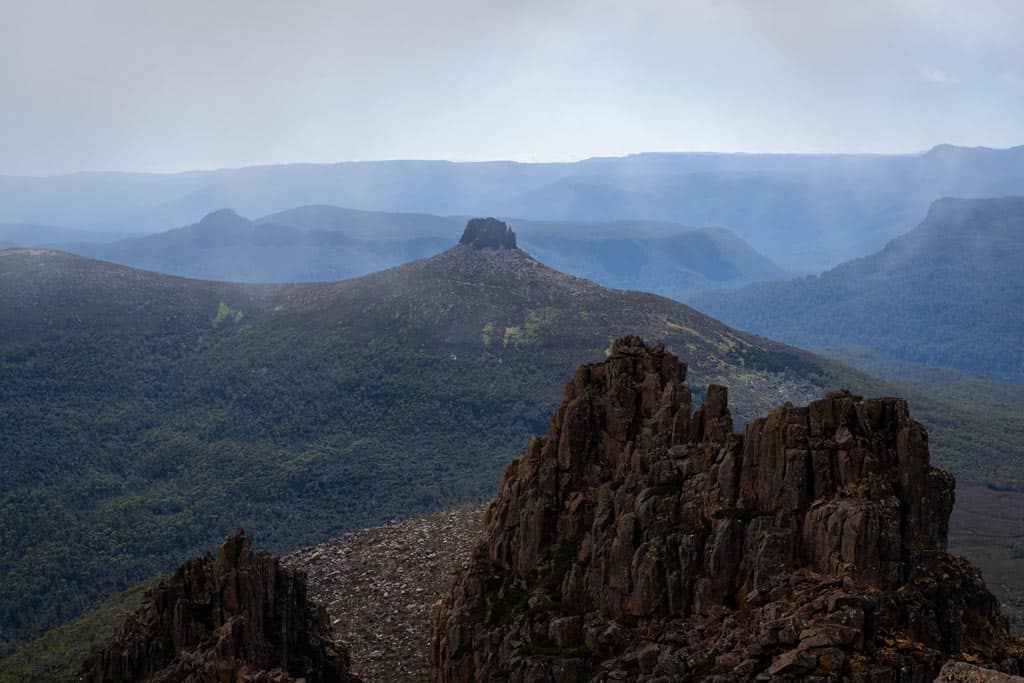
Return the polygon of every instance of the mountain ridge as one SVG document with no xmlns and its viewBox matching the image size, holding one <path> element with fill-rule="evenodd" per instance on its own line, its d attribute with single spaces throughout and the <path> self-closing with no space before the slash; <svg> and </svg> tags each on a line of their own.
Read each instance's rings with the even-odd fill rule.
<svg viewBox="0 0 1024 683">
<path fill-rule="evenodd" d="M 911 228 L 930 202 L 941 196 L 993 196 L 1024 193 L 1024 147 L 983 151 L 941 147 L 919 155 L 746 155 L 681 153 L 666 155 L 590 159 L 582 162 L 527 164 L 511 162 L 460 163 L 427 161 L 357 162 L 254 167 L 169 175 L 111 175 L 0 179 L 0 221 L 70 224 L 107 230 L 147 230 L 189 224 L 221 206 L 232 206 L 245 215 L 265 215 L 298 205 L 333 204 L 368 210 L 410 211 L 449 215 L 495 215 L 529 219 L 594 219 L 594 207 L 602 207 L 598 217 L 668 220 L 688 225 L 724 225 L 781 266 L 795 272 L 819 272 L 848 259 L 877 250 L 891 238 Z"/>
<path fill-rule="evenodd" d="M 261 282 L 328 281 L 351 278 L 431 255 L 446 248 L 453 226 L 465 224 L 465 218 L 358 211 L 328 206 L 304 206 L 249 221 L 230 209 L 219 209 L 195 224 L 145 236 L 100 244 L 48 244 L 73 253 L 171 274 L 226 281 Z M 643 221 L 619 221 L 610 223 L 514 221 L 524 249 L 541 256 L 553 266 L 616 288 L 651 291 L 678 299 L 694 290 L 716 286 L 736 286 L 750 282 L 785 278 L 788 274 L 741 239 L 723 228 L 692 228 L 678 224 Z"/>
<path fill-rule="evenodd" d="M 867 346 L 890 358 L 984 374 L 992 378 L 1020 382 L 1024 377 L 1024 359 L 1017 341 L 1024 332 L 1024 321 L 1014 295 L 1024 286 L 1019 264 L 1024 255 L 1024 197 L 1007 197 L 994 199 L 941 199 L 933 203 L 925 219 L 913 230 L 889 242 L 880 252 L 846 262 L 819 276 L 741 288 L 734 292 L 704 292 L 687 297 L 691 303 L 719 318 L 745 329 L 802 346 L 817 348 L 849 344 Z"/>
</svg>

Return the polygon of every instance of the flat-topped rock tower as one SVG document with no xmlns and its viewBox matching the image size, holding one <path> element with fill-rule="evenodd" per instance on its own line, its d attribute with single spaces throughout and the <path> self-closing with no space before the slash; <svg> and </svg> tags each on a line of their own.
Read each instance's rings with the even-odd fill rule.
<svg viewBox="0 0 1024 683">
<path fill-rule="evenodd" d="M 503 222 L 494 218 L 474 218 L 469 220 L 459 243 L 464 245 L 468 245 L 478 249 L 490 248 L 495 249 L 516 249 L 516 237 L 514 231 Z"/>
</svg>

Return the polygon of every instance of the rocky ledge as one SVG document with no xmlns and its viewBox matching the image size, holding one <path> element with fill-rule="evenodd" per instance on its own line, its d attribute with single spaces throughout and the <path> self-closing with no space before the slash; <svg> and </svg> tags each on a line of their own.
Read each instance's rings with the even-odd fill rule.
<svg viewBox="0 0 1024 683">
<path fill-rule="evenodd" d="M 687 367 L 662 347 L 650 348 L 634 337 L 616 341 L 606 362 L 578 368 L 544 437 L 531 440 L 523 456 L 506 467 L 469 567 L 457 575 L 435 615 L 431 641 L 431 681 L 511 681 L 828 680 L 924 682 L 933 680 L 949 659 L 961 659 L 1017 674 L 1024 665 L 1024 645 L 1010 636 L 997 603 L 972 566 L 945 552 L 954 485 L 951 475 L 930 466 L 927 435 L 899 398 L 869 399 L 838 391 L 805 407 L 782 406 L 734 434 L 725 387 L 709 386 L 705 404 L 691 414 L 691 395 L 683 385 Z"/>
<path fill-rule="evenodd" d="M 350 672 L 347 648 L 333 637 L 325 610 L 308 601 L 305 575 L 282 567 L 278 559 L 264 552 L 253 552 L 249 538 L 241 531 L 220 544 L 215 558 L 210 555 L 184 563 L 168 580 L 148 592 L 142 608 L 128 617 L 111 640 L 93 652 L 81 668 L 79 680 L 85 683 L 150 681 L 154 683 L 176 681 L 220 681 L 234 683 L 284 683 L 303 680 L 307 683 L 358 683 L 359 679 Z"/>
</svg>

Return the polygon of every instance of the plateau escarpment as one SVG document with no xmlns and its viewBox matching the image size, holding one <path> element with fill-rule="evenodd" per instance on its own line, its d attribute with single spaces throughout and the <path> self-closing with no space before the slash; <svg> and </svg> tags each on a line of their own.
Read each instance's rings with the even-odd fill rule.
<svg viewBox="0 0 1024 683">
<path fill-rule="evenodd" d="M 1010 637 L 996 601 L 970 564 L 945 552 L 954 487 L 952 476 L 929 465 L 928 433 L 910 417 L 905 401 L 894 398 L 865 399 L 838 391 L 805 407 L 782 406 L 734 434 L 725 387 L 710 386 L 703 406 L 691 414 L 691 393 L 683 386 L 687 367 L 661 346 L 649 348 L 634 336 L 616 342 L 607 361 L 578 368 L 544 437 L 531 440 L 523 456 L 507 466 L 470 566 L 458 576 L 437 612 L 431 641 L 432 681 L 695 680 L 711 677 L 718 681 L 779 680 L 932 681 L 947 660 L 965 658 L 1018 673 L 1024 665 L 1024 646 Z"/>
<path fill-rule="evenodd" d="M 300 680 L 310 683 L 358 683 L 359 679 L 350 672 L 348 649 L 333 637 L 325 610 L 307 600 L 306 575 L 282 567 L 279 560 L 264 552 L 253 552 L 249 538 L 240 531 L 220 544 L 216 557 L 209 555 L 183 564 L 171 578 L 148 592 L 143 606 L 123 623 L 114 637 L 94 652 L 83 665 L 78 679 L 83 683 L 113 683 L 137 681 L 231 681 L 235 683 L 285 683 Z"/>
</svg>

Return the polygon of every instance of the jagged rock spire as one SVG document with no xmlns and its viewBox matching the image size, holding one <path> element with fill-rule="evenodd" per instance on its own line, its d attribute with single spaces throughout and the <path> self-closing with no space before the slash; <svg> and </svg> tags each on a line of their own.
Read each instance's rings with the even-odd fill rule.
<svg viewBox="0 0 1024 683">
<path fill-rule="evenodd" d="M 944 554 L 954 484 L 951 476 L 930 466 L 926 434 L 899 398 L 869 399 L 838 391 L 805 407 L 782 406 L 734 434 L 724 387 L 709 387 L 704 405 L 691 415 L 690 392 L 682 385 L 687 367 L 661 346 L 648 347 L 636 336 L 615 341 L 607 361 L 578 368 L 543 438 L 532 439 L 521 458 L 507 465 L 469 568 L 456 578 L 437 612 L 431 644 L 433 682 L 487 680 L 691 680 L 716 672 L 722 681 L 784 680 L 816 675 L 874 682 L 897 670 L 908 681 L 931 681 L 945 660 L 966 652 L 1010 668 L 1024 665 L 1024 648 L 1010 640 L 996 601 L 970 564 Z"/>
<path fill-rule="evenodd" d="M 283 683 L 302 679 L 308 683 L 358 683 L 359 679 L 349 671 L 349 653 L 342 643 L 334 639 L 325 610 L 307 600 L 306 575 L 282 567 L 277 557 L 252 550 L 250 539 L 241 530 L 221 543 L 215 557 L 209 555 L 184 563 L 170 579 L 147 591 L 143 606 L 123 623 L 113 638 L 92 653 L 83 665 L 78 680 L 82 683 L 125 683 L 143 680 L 157 682 L 186 681 L 219 681 Z"/>
</svg>

